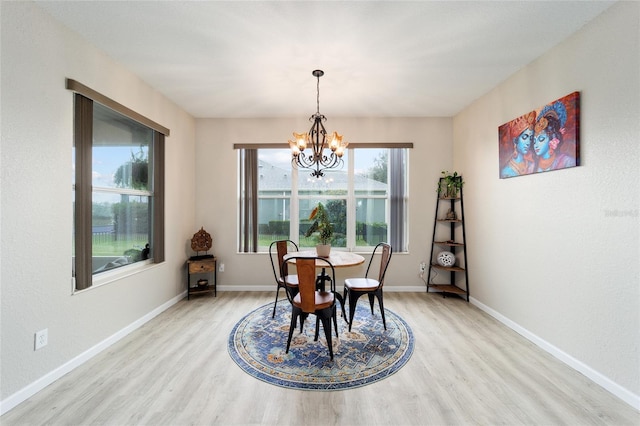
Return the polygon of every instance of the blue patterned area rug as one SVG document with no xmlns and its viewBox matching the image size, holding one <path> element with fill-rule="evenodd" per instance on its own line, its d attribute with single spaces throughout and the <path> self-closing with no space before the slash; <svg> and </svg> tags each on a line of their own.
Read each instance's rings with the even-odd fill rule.
<svg viewBox="0 0 640 426">
<path fill-rule="evenodd" d="M 293 336 L 289 353 L 285 353 L 292 308 L 286 300 L 279 302 L 275 318 L 271 319 L 273 303 L 265 305 L 248 314 L 235 325 L 228 339 L 228 350 L 231 357 L 246 373 L 270 384 L 292 389 L 331 391 L 360 387 L 383 379 L 393 374 L 406 364 L 413 352 L 414 344 L 413 334 L 407 323 L 395 313 L 385 308 L 387 327 L 385 332 L 377 304 L 372 315 L 367 302 L 357 308 L 351 333 L 341 313 L 338 314 L 338 339 L 332 326 L 334 361 L 330 360 L 323 329 L 320 324 L 320 339 L 314 342 L 315 316 L 311 314 L 306 321 L 302 335 L 298 326 Z"/>
</svg>

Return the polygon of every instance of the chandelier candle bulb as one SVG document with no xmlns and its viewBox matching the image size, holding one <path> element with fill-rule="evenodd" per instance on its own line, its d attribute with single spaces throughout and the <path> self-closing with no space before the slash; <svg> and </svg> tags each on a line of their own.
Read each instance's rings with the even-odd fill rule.
<svg viewBox="0 0 640 426">
<path fill-rule="evenodd" d="M 299 155 L 300 154 L 300 150 L 296 143 L 292 141 L 289 141 L 289 145 L 292 152 L 292 155 L 295 157 Z"/>
<path fill-rule="evenodd" d="M 306 134 L 299 134 L 294 132 L 293 134 L 295 139 L 296 139 L 296 145 L 299 150 L 300 151 L 304 151 L 305 148 L 306 150 L 307 145 L 308 135 Z"/>
</svg>

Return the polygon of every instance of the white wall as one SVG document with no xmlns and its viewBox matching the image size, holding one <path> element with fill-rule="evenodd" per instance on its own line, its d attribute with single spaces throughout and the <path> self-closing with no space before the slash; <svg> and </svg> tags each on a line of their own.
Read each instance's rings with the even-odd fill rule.
<svg viewBox="0 0 640 426">
<path fill-rule="evenodd" d="M 465 177 L 465 202 L 472 297 L 476 303 L 550 345 L 551 350 L 637 407 L 640 403 L 640 352 L 639 157 L 640 117 L 639 2 L 623 2 L 615 5 L 570 38 L 519 72 L 456 116 L 454 120 L 454 165 Z M 581 167 L 502 180 L 498 179 L 498 126 L 522 114 L 575 91 L 581 91 Z"/>
<path fill-rule="evenodd" d="M 183 265 L 187 254 L 185 241 L 194 233 L 195 178 L 194 165 L 194 120 L 131 73 L 60 25 L 30 2 L 1 2 L 2 69 L 1 82 L 2 131 L 1 198 L 1 375 L 0 400 L 4 401 L 3 411 L 16 400 L 10 397 L 54 371 L 106 339 L 167 304 L 184 291 Z M 124 279 L 74 295 L 71 291 L 72 215 L 71 191 L 73 124 L 73 93 L 65 89 L 65 77 L 73 78 L 170 129 L 171 133 L 166 142 L 166 262 Z M 42 349 L 34 352 L 34 332 L 48 327 L 49 344 Z"/>
<path fill-rule="evenodd" d="M 222 289 L 273 289 L 273 277 L 267 254 L 237 254 L 237 200 L 237 152 L 233 150 L 233 143 L 284 143 L 291 138 L 293 131 L 305 131 L 310 126 L 306 116 L 295 119 L 196 119 L 196 157 L 197 179 L 196 224 L 203 227 L 213 235 L 213 252 L 225 266 L 225 272 L 217 274 Z M 377 119 L 355 118 L 333 118 L 329 116 L 326 125 L 328 131 L 338 130 L 349 142 L 414 142 L 414 147 L 409 154 L 409 223 L 410 237 L 408 254 L 395 254 L 384 285 L 397 290 L 424 290 L 425 286 L 418 276 L 419 263 L 426 260 L 430 253 L 430 243 L 433 230 L 437 180 L 442 169 L 450 168 L 452 163 L 451 141 L 452 122 L 451 118 L 391 118 Z M 339 284 L 343 277 L 338 270 Z M 352 269 L 348 273 L 359 272 Z"/>
</svg>

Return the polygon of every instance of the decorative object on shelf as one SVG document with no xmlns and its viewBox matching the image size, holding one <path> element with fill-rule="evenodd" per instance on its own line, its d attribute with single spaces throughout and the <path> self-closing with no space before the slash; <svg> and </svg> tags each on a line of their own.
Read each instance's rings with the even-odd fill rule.
<svg viewBox="0 0 640 426">
<path fill-rule="evenodd" d="M 456 212 L 454 210 L 450 209 L 447 212 L 446 217 L 445 215 L 445 220 L 456 220 L 457 218 Z"/>
<path fill-rule="evenodd" d="M 342 140 L 343 136 L 334 131 L 328 138 L 323 122 L 327 118 L 319 112 L 319 78 L 325 74 L 322 70 L 314 70 L 311 74 L 317 78 L 317 111 L 308 119 L 313 123 L 308 133 L 292 133 L 296 141 L 288 141 L 292 154 L 292 165 L 299 168 L 312 170 L 311 176 L 319 178 L 324 175 L 323 170 L 335 168 L 343 164 L 342 157 L 347 146 L 348 142 Z M 309 146 L 311 150 L 310 154 L 305 154 L 305 150 Z M 324 153 L 325 149 L 329 149 L 331 151 L 328 155 Z"/>
<path fill-rule="evenodd" d="M 499 143 L 499 175 L 501 179 L 579 166 L 580 92 L 573 92 L 540 108 L 529 112 L 498 127 Z"/>
<path fill-rule="evenodd" d="M 203 288 L 208 286 L 208 280 L 206 279 L 199 279 L 197 282 L 198 287 Z"/>
<path fill-rule="evenodd" d="M 314 221 L 305 234 L 306 237 L 315 236 L 317 243 L 316 250 L 319 257 L 328 257 L 330 253 L 330 246 L 333 234 L 333 227 L 329 220 L 328 213 L 326 209 L 322 203 L 319 203 L 312 211 L 308 219 Z"/>
<path fill-rule="evenodd" d="M 437 261 L 440 266 L 447 267 L 451 267 L 455 265 L 455 260 L 456 260 L 455 256 L 452 252 L 446 251 L 441 251 L 437 256 Z"/>
<path fill-rule="evenodd" d="M 199 231 L 194 234 L 191 240 L 191 248 L 196 252 L 196 256 L 192 256 L 191 259 L 195 260 L 200 259 L 213 257 L 213 255 L 206 253 L 211 249 L 212 245 L 212 238 L 210 234 L 201 227 Z M 199 255 L 199 252 L 205 252 L 204 255 Z"/>
<path fill-rule="evenodd" d="M 439 197 L 444 198 L 456 198 L 460 190 L 464 184 L 464 182 L 461 175 L 456 172 L 451 173 L 447 171 L 441 171 L 442 177 L 438 183 L 438 193 Z"/>
</svg>

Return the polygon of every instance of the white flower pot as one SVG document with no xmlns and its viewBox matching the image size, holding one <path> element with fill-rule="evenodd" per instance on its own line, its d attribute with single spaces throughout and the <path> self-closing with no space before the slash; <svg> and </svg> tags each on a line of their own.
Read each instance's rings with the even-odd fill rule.
<svg viewBox="0 0 640 426">
<path fill-rule="evenodd" d="M 319 244 L 317 245 L 316 246 L 316 251 L 318 256 L 327 258 L 330 254 L 331 246 L 330 244 L 325 245 Z"/>
</svg>

